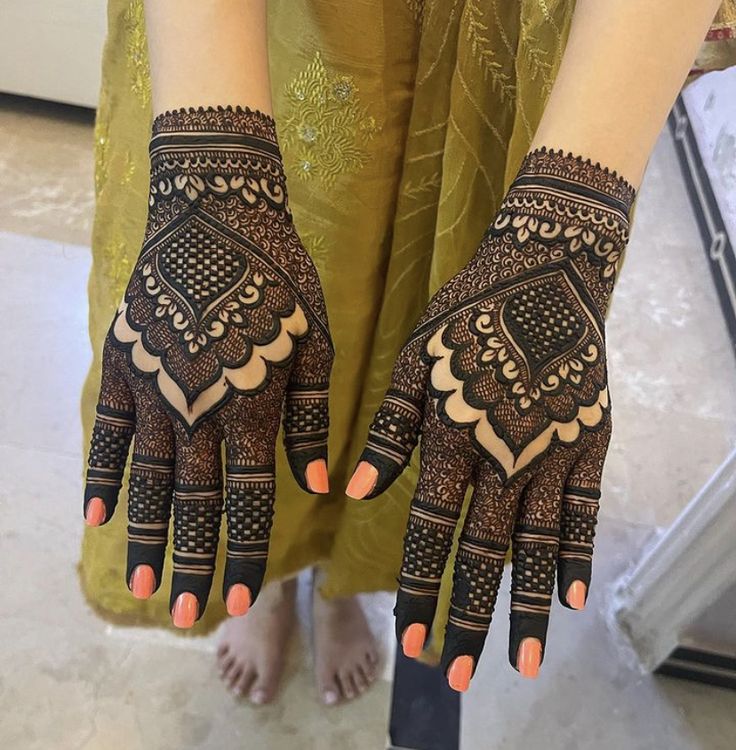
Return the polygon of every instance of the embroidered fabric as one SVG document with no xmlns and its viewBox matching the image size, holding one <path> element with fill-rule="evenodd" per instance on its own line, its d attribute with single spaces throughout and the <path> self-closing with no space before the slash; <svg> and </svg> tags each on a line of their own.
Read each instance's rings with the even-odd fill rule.
<svg viewBox="0 0 736 750">
<path fill-rule="evenodd" d="M 379 471 L 371 497 L 385 490 L 406 466 L 421 433 L 421 469 L 407 528 L 396 610 L 398 638 L 410 623 L 432 624 L 441 580 L 468 485 L 475 487 L 461 535 L 442 662 L 446 669 L 457 655 L 472 655 L 477 664 L 492 616 L 506 552 L 512 540 L 513 564 L 509 658 L 515 667 L 520 640 L 535 636 L 544 644 L 556 572 L 562 604 L 573 579 L 589 584 L 594 533 L 602 469 L 611 431 L 610 402 L 607 383 L 604 320 L 621 255 L 628 240 L 628 218 L 635 191 L 616 174 L 577 156 L 541 149 L 528 154 L 472 261 L 437 293 L 398 357 L 390 389 L 372 424 L 362 457 Z"/>
<path fill-rule="evenodd" d="M 196 594 L 200 618 L 206 606 L 214 570 L 222 509 L 221 443 L 225 443 L 225 504 L 228 525 L 224 596 L 233 583 L 246 584 L 255 600 L 264 575 L 274 503 L 274 447 L 282 415 L 287 455 L 297 481 L 306 492 L 305 470 L 310 461 L 327 458 L 328 386 L 333 354 L 324 301 L 317 273 L 293 226 L 274 123 L 269 116 L 247 109 L 225 107 L 177 110 L 157 116 L 150 144 L 151 170 L 148 220 L 142 249 L 104 344 L 102 380 L 89 457 L 84 506 L 95 496 L 103 500 L 108 521 L 114 511 L 131 440 L 135 438 L 129 488 L 127 581 L 137 564 L 151 564 L 159 587 L 172 509 L 174 518 L 174 570 L 170 606 L 184 590 Z"/>
</svg>

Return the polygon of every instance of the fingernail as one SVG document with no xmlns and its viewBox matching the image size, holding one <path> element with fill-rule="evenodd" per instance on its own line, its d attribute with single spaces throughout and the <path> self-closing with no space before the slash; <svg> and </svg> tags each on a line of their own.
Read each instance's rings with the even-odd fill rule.
<svg viewBox="0 0 736 750">
<path fill-rule="evenodd" d="M 86 510 L 85 517 L 87 525 L 95 527 L 100 525 L 105 521 L 106 515 L 106 511 L 104 503 L 102 499 L 98 497 L 94 497 L 89 500 Z"/>
<path fill-rule="evenodd" d="M 518 651 L 517 662 L 517 666 L 518 670 L 522 676 L 533 679 L 537 677 L 541 661 L 541 642 L 535 638 L 524 638 L 521 643 Z"/>
<path fill-rule="evenodd" d="M 141 564 L 136 567 L 131 575 L 130 584 L 130 589 L 134 597 L 138 599 L 146 599 L 150 598 L 154 591 L 155 585 L 155 576 L 152 567 L 148 565 Z"/>
<path fill-rule="evenodd" d="M 266 701 L 266 696 L 265 692 L 260 690 L 256 690 L 250 694 L 250 701 L 257 705 L 263 705 Z"/>
<path fill-rule="evenodd" d="M 323 700 L 326 705 L 334 705 L 337 701 L 337 694 L 332 691 L 327 691 L 323 693 Z"/>
<path fill-rule="evenodd" d="M 378 470 L 372 465 L 365 461 L 361 461 L 358 465 L 345 491 L 347 496 L 356 499 L 362 499 L 374 489 L 378 476 Z"/>
<path fill-rule="evenodd" d="M 172 612 L 172 616 L 173 624 L 179 628 L 189 628 L 193 626 L 196 621 L 198 612 L 198 602 L 194 594 L 188 592 L 184 592 L 177 597 Z"/>
<path fill-rule="evenodd" d="M 585 584 L 579 580 L 575 580 L 568 589 L 566 597 L 568 603 L 573 609 L 578 610 L 584 609 L 586 601 L 586 595 L 587 589 Z"/>
<path fill-rule="evenodd" d="M 242 616 L 247 613 L 251 605 L 251 593 L 248 587 L 241 583 L 230 585 L 226 600 L 226 607 L 227 611 L 230 616 Z"/>
<path fill-rule="evenodd" d="M 307 465 L 305 475 L 307 485 L 312 492 L 323 494 L 329 493 L 329 483 L 327 465 L 325 459 L 319 459 L 311 462 Z"/>
<path fill-rule="evenodd" d="M 421 654 L 427 634 L 427 627 L 420 623 L 413 623 L 406 628 L 402 637 L 402 647 L 404 655 L 411 658 L 416 658 Z"/>
<path fill-rule="evenodd" d="M 451 688 L 459 692 L 466 692 L 469 686 L 473 668 L 473 657 L 465 655 L 455 658 L 450 667 L 447 674 L 448 682 Z"/>
</svg>

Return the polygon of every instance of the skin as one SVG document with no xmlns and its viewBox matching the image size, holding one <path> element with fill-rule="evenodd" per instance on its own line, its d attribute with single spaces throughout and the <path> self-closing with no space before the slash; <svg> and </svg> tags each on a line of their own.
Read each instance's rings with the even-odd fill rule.
<svg viewBox="0 0 736 750">
<path fill-rule="evenodd" d="M 545 147 L 582 156 L 614 170 L 636 189 L 641 183 L 648 158 L 718 8 L 721 0 L 706 0 L 696 3 L 680 0 L 578 0 L 567 45 L 556 81 L 530 150 Z M 364 498 L 375 492 L 379 473 L 369 462 L 361 461 L 346 490 L 349 497 Z M 516 667 L 524 677 L 537 677 L 542 655 L 540 641 L 526 637 L 519 648 Z M 472 657 L 463 655 L 456 658 L 447 670 L 448 683 L 457 691 L 467 690 L 475 665 Z M 415 623 L 404 629 L 402 640 L 404 652 L 413 657 L 420 655 L 427 633 L 426 625 Z M 584 582 L 574 580 L 564 595 L 570 608 L 580 610 L 585 606 L 587 591 Z"/>
</svg>

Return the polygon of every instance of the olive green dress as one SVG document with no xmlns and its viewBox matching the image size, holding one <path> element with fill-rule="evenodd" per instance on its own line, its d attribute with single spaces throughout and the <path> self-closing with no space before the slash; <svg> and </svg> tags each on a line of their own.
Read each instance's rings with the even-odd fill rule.
<svg viewBox="0 0 736 750">
<path fill-rule="evenodd" d="M 395 356 L 433 291 L 465 264 L 474 251 L 531 141 L 558 68 L 574 7 L 573 0 L 289 0 L 269 0 L 270 53 L 275 109 L 296 225 L 319 270 L 325 292 L 336 350 L 331 399 L 330 465 L 332 493 L 327 499 L 301 493 L 279 455 L 277 501 L 268 571 L 271 580 L 320 562 L 327 597 L 394 588 L 401 558 L 402 540 L 416 477 L 415 462 L 385 495 L 371 502 L 348 501 L 342 492 L 363 446 L 369 422 L 386 389 Z M 83 394 L 82 411 L 86 435 L 90 435 L 99 381 L 102 342 L 138 254 L 146 216 L 148 181 L 147 149 L 152 114 L 142 0 L 110 0 L 108 37 L 104 53 L 101 97 L 96 129 L 96 213 L 92 245 L 93 263 L 89 284 L 90 335 L 95 357 Z M 85 532 L 80 574 L 88 599 L 99 612 L 118 622 L 168 625 L 168 593 L 159 593 L 146 603 L 132 599 L 124 583 L 126 535 L 124 506 L 109 525 Z M 219 598 L 214 596 L 196 632 L 202 632 L 225 616 Z M 733 35 L 720 35 L 709 49 L 709 67 L 716 67 Z M 722 10 L 721 29 L 736 28 L 736 13 L 732 7 Z"/>
</svg>

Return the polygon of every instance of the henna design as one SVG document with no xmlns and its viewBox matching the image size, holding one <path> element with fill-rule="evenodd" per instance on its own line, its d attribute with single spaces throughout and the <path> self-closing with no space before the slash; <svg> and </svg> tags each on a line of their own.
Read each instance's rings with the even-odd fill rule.
<svg viewBox="0 0 736 750">
<path fill-rule="evenodd" d="M 607 382 L 604 318 L 628 235 L 628 215 L 635 194 L 631 186 L 611 171 L 569 154 L 541 149 L 528 154 L 474 257 L 463 270 L 437 292 L 399 356 L 390 389 L 371 426 L 362 460 L 371 463 L 379 473 L 371 497 L 383 491 L 403 470 L 422 431 L 422 452 L 434 451 L 451 486 L 476 485 L 459 546 L 443 662 L 446 669 L 457 655 L 470 654 L 476 664 L 489 626 L 506 549 L 513 536 L 514 573 L 512 583 L 510 658 L 515 666 L 518 646 L 523 637 L 537 637 L 544 647 L 550 603 L 557 569 L 565 593 L 572 580 L 590 581 L 590 557 L 602 466 L 610 433 L 610 400 Z M 397 635 L 411 622 L 430 623 L 436 606 L 437 584 L 458 517 L 426 512 L 437 500 L 416 495 L 410 517 L 397 605 Z M 457 457 L 471 452 L 474 458 L 470 465 Z M 430 553 L 417 540 L 429 540 Z M 429 495 L 445 492 L 439 485 Z"/>
<path fill-rule="evenodd" d="M 327 457 L 329 375 L 334 354 L 318 275 L 294 228 L 289 208 L 284 173 L 273 120 L 264 114 L 239 107 L 181 109 L 156 117 L 150 145 L 151 173 L 148 220 L 142 250 L 105 342 L 100 403 L 91 445 L 85 506 L 97 496 L 105 503 L 105 521 L 112 516 L 133 431 L 137 438 L 130 479 L 128 580 L 137 564 L 150 564 L 159 585 L 171 509 L 174 514 L 174 577 L 171 602 L 183 591 L 197 595 L 200 617 L 207 601 L 215 560 L 222 506 L 219 447 L 224 438 L 236 459 L 228 464 L 226 508 L 229 528 L 226 582 L 247 584 L 253 600 L 260 589 L 268 546 L 273 502 L 273 444 L 282 416 L 287 454 L 298 483 L 308 491 L 304 473 L 309 462 Z"/>
</svg>

